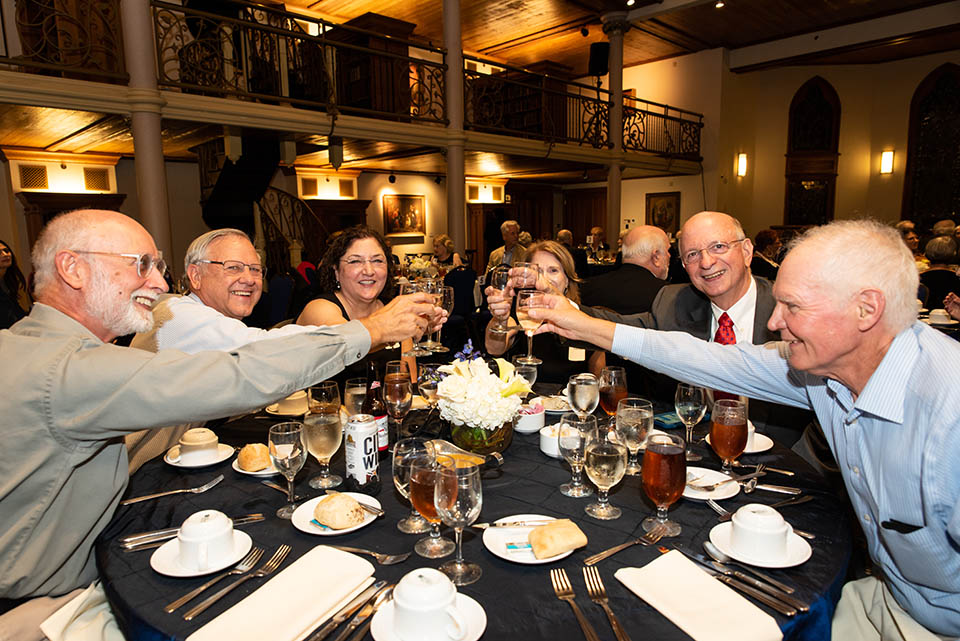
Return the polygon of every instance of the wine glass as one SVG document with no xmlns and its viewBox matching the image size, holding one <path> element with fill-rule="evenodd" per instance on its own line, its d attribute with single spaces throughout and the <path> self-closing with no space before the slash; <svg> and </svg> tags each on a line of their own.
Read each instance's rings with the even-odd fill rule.
<svg viewBox="0 0 960 641">
<path fill-rule="evenodd" d="M 511 273 L 512 284 L 515 289 L 536 289 L 541 271 L 539 264 L 527 262 L 514 263 Z"/>
<path fill-rule="evenodd" d="M 637 461 L 637 455 L 641 446 L 653 425 L 654 416 L 652 403 L 646 399 L 635 397 L 627 397 L 619 401 L 615 417 L 616 425 L 616 431 L 620 441 L 625 444 L 629 452 L 629 457 L 625 474 L 634 476 L 640 474 L 641 468 Z"/>
<path fill-rule="evenodd" d="M 477 465 L 466 461 L 458 461 L 453 467 L 442 467 L 436 476 L 434 500 L 437 512 L 444 524 L 454 529 L 456 542 L 456 558 L 438 567 L 458 586 L 468 585 L 477 581 L 483 572 L 478 564 L 464 562 L 462 551 L 462 536 L 463 528 L 472 524 L 480 514 L 482 503 L 482 489 L 480 469 Z"/>
<path fill-rule="evenodd" d="M 431 413 L 436 407 L 439 399 L 438 394 L 438 386 L 441 376 L 439 370 L 440 364 L 436 363 L 425 363 L 418 366 L 418 391 L 420 395 L 427 402 Z"/>
<path fill-rule="evenodd" d="M 434 489 L 436 478 L 442 468 L 456 466 L 453 458 L 446 456 L 433 456 L 428 454 L 413 459 L 411 463 L 411 473 L 409 487 L 409 496 L 413 506 L 431 525 L 430 535 L 417 541 L 414 548 L 418 555 L 428 558 L 441 558 L 453 552 L 455 546 L 453 542 L 441 536 L 439 527 L 441 521 L 435 506 Z"/>
<path fill-rule="evenodd" d="M 592 430 L 596 429 L 596 418 L 591 415 L 581 416 L 575 413 L 566 413 L 562 415 L 558 430 L 558 448 L 560 453 L 570 466 L 572 474 L 570 482 L 560 486 L 560 492 L 566 496 L 577 498 L 593 495 L 592 489 L 582 483 L 581 476 L 585 455 L 585 450 L 587 434 Z"/>
<path fill-rule="evenodd" d="M 710 445 L 723 461 L 721 472 L 732 476 L 732 463 L 746 448 L 748 433 L 746 405 L 742 400 L 724 399 L 714 402 L 711 414 Z"/>
<path fill-rule="evenodd" d="M 394 374 L 402 374 L 407 373 L 406 364 L 401 360 L 392 360 L 385 363 L 384 377 Z"/>
<path fill-rule="evenodd" d="M 326 381 L 308 389 L 308 411 L 304 418 L 304 438 L 308 450 L 317 460 L 320 465 L 320 474 L 309 481 L 309 487 L 316 489 L 336 488 L 343 480 L 340 476 L 330 473 L 329 466 L 330 460 L 339 448 L 342 440 L 342 427 L 340 417 L 340 398 L 338 386 L 335 381 Z"/>
<path fill-rule="evenodd" d="M 392 460 L 392 472 L 394 484 L 399 494 L 410 501 L 409 487 L 413 461 L 420 457 L 429 457 L 433 451 L 432 447 L 427 440 L 420 438 L 407 438 L 398 441 L 393 449 Z M 401 532 L 409 534 L 426 532 L 430 530 L 430 523 L 411 505 L 411 514 L 398 522 L 397 527 Z"/>
<path fill-rule="evenodd" d="M 448 316 L 452 313 L 454 305 L 454 288 L 446 285 L 441 288 L 441 294 L 438 295 L 438 301 L 437 305 L 447 312 Z M 431 341 L 430 350 L 435 353 L 444 353 L 449 352 L 449 348 L 443 345 L 441 340 L 443 325 L 437 328 L 435 340 Z"/>
<path fill-rule="evenodd" d="M 346 380 L 344 391 L 344 404 L 347 410 L 347 415 L 351 416 L 362 413 L 362 406 L 366 396 L 367 378 L 352 378 Z"/>
<path fill-rule="evenodd" d="M 431 355 L 431 352 L 420 345 L 418 341 L 414 340 L 412 348 L 401 355 L 407 357 L 418 357 Z M 399 295 L 404 295 L 413 294 L 422 291 L 419 284 L 415 282 L 400 283 Z"/>
<path fill-rule="evenodd" d="M 568 381 L 567 390 L 568 400 L 571 407 L 577 414 L 583 417 L 592 414 L 595 410 L 599 402 L 599 381 L 595 375 L 587 373 L 575 375 L 570 377 Z"/>
<path fill-rule="evenodd" d="M 542 364 L 542 360 L 532 355 L 532 345 L 533 335 L 537 328 L 542 324 L 542 320 L 536 320 L 529 317 L 528 309 L 542 307 L 540 300 L 541 294 L 535 290 L 522 290 L 517 292 L 517 306 L 516 310 L 518 322 L 526 335 L 527 339 L 527 355 L 517 359 L 518 362 L 531 365 L 538 365 Z"/>
<path fill-rule="evenodd" d="M 389 419 L 394 425 L 393 434 L 397 435 L 401 433 L 401 427 L 403 420 L 411 408 L 412 400 L 412 386 L 409 376 L 405 371 L 401 373 L 392 373 L 385 376 L 383 388 L 383 399 L 386 406 Z"/>
<path fill-rule="evenodd" d="M 599 383 L 599 396 L 600 406 L 609 417 L 613 417 L 616 413 L 619 401 L 627 396 L 626 370 L 622 367 L 616 366 L 610 366 L 602 368 Z"/>
<path fill-rule="evenodd" d="M 531 388 L 531 390 L 537 379 L 538 375 L 538 369 L 536 365 L 526 364 L 521 361 L 522 356 L 514 356 L 512 359 L 516 374 L 523 377 L 527 381 Z"/>
<path fill-rule="evenodd" d="M 656 516 L 647 517 L 642 523 L 643 529 L 648 532 L 659 524 L 666 527 L 665 536 L 678 536 L 681 531 L 680 525 L 667 519 L 667 508 L 679 499 L 683 492 L 686 482 L 686 472 L 685 445 L 683 439 L 676 435 L 663 433 L 656 433 L 647 435 L 642 467 L 642 484 L 645 492 L 657 507 Z"/>
<path fill-rule="evenodd" d="M 273 425 L 269 428 L 268 445 L 270 458 L 273 464 L 288 481 L 288 504 L 277 510 L 276 514 L 280 519 L 290 520 L 295 509 L 294 504 L 294 478 L 303 466 L 306 459 L 306 449 L 303 438 L 303 424 L 298 422 L 286 422 Z"/>
<path fill-rule="evenodd" d="M 490 275 L 490 286 L 504 294 L 510 279 L 510 265 L 499 265 L 492 269 Z M 496 318 L 495 322 L 491 325 L 489 331 L 494 334 L 499 334 L 503 335 L 508 333 L 508 322 L 509 314 L 503 318 Z"/>
<path fill-rule="evenodd" d="M 589 516 L 601 520 L 611 520 L 619 518 L 622 513 L 620 508 L 610 505 L 608 499 L 609 490 L 622 480 L 625 473 L 628 453 L 627 447 L 617 438 L 617 434 L 608 423 L 601 427 L 594 428 L 587 434 L 585 452 L 585 468 L 588 478 L 598 487 L 597 502 L 586 506 L 585 511 Z"/>
<path fill-rule="evenodd" d="M 435 306 L 441 306 L 443 297 L 443 281 L 438 278 L 423 278 L 418 280 L 418 286 L 420 291 L 427 293 L 431 295 Z M 432 352 L 449 351 L 445 348 L 440 350 L 443 346 L 437 341 L 432 339 L 432 335 L 428 334 L 427 340 L 420 343 L 422 347 Z"/>
<path fill-rule="evenodd" d="M 703 419 L 706 409 L 706 396 L 704 388 L 684 383 L 679 383 L 675 395 L 675 406 L 678 416 L 686 427 L 686 440 L 688 447 L 686 454 L 686 460 L 691 462 L 701 460 L 702 456 L 689 450 L 693 442 L 693 427 Z"/>
</svg>

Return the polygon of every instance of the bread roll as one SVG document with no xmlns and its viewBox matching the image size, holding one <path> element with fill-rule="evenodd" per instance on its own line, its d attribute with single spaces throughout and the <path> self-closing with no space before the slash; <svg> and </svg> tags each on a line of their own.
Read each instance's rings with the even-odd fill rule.
<svg viewBox="0 0 960 641">
<path fill-rule="evenodd" d="M 269 467 L 271 463 L 267 446 L 261 443 L 246 444 L 241 450 L 238 456 L 238 464 L 241 469 L 245 471 L 252 472 L 263 470 Z"/>
<path fill-rule="evenodd" d="M 364 521 L 366 512 L 353 497 L 340 493 L 334 493 L 326 496 L 317 503 L 314 512 L 314 517 L 319 523 L 336 530 L 344 529 L 358 525 Z"/>
<path fill-rule="evenodd" d="M 587 544 L 587 538 L 577 525 L 568 519 L 559 519 L 545 525 L 534 528 L 528 535 L 528 540 L 537 559 L 545 559 L 574 550 Z"/>
</svg>

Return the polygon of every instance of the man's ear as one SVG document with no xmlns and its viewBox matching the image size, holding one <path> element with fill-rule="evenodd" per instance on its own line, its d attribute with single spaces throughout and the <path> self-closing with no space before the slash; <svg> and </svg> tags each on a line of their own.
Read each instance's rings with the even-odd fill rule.
<svg viewBox="0 0 960 641">
<path fill-rule="evenodd" d="M 60 279 L 70 287 L 75 290 L 79 290 L 87 284 L 90 277 L 91 271 L 88 264 L 75 252 L 68 250 L 61 250 L 55 255 L 54 262 L 55 268 Z"/>
<path fill-rule="evenodd" d="M 866 331 L 873 328 L 881 321 L 885 307 L 885 298 L 882 292 L 876 289 L 865 289 L 858 293 L 855 300 L 856 301 L 858 317 L 858 328 L 862 331 Z"/>
<path fill-rule="evenodd" d="M 751 240 L 749 238 L 745 238 L 742 242 L 742 250 L 746 266 L 749 267 L 751 263 L 754 251 L 754 247 Z"/>
<path fill-rule="evenodd" d="M 190 284 L 190 289 L 194 291 L 199 289 L 201 280 L 200 271 L 200 266 L 196 264 L 192 264 L 187 267 L 187 274 Z"/>
</svg>

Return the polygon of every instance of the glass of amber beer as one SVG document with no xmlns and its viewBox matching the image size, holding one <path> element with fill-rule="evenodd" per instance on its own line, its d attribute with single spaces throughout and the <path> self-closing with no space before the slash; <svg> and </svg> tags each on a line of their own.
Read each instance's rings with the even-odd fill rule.
<svg viewBox="0 0 960 641">
<path fill-rule="evenodd" d="M 711 413 L 712 423 L 710 433 L 710 443 L 715 452 L 723 461 L 721 471 L 726 474 L 732 475 L 732 463 L 746 448 L 748 433 L 746 405 L 743 401 L 731 399 L 723 399 L 715 402 Z"/>
<path fill-rule="evenodd" d="M 646 440 L 641 473 L 642 483 L 645 493 L 655 503 L 657 510 L 656 516 L 647 517 L 642 524 L 644 530 L 648 532 L 659 525 L 666 527 L 665 536 L 678 536 L 682 530 L 678 523 L 668 520 L 667 515 L 667 508 L 678 500 L 684 491 L 686 480 L 686 469 L 685 446 L 683 439 L 676 435 L 663 433 L 655 433 L 648 436 Z"/>
</svg>

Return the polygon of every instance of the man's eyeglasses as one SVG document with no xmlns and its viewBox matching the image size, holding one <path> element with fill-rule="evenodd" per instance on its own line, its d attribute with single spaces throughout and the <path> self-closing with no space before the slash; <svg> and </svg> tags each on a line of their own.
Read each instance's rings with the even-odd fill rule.
<svg viewBox="0 0 960 641">
<path fill-rule="evenodd" d="M 238 276 L 243 274 L 246 269 L 249 269 L 251 276 L 257 279 L 262 279 L 266 272 L 266 268 L 256 264 L 246 264 L 239 261 L 230 260 L 226 261 L 200 260 L 197 263 L 212 264 L 216 264 L 221 266 L 229 274 L 233 276 Z"/>
<path fill-rule="evenodd" d="M 356 257 L 352 257 L 349 259 L 342 261 L 345 265 L 351 268 L 359 268 L 365 264 L 363 263 L 368 263 L 375 268 L 384 268 L 388 265 L 384 257 L 363 258 Z"/>
<path fill-rule="evenodd" d="M 728 242 L 713 242 L 703 249 L 691 250 L 686 252 L 681 256 L 682 262 L 686 265 L 690 265 L 698 263 L 701 258 L 702 252 L 706 251 L 713 256 L 718 256 L 726 254 L 730 249 L 733 244 L 743 242 L 747 238 L 743 238 Z"/>
<path fill-rule="evenodd" d="M 161 252 L 156 256 L 147 253 L 141 254 L 109 252 L 105 252 L 85 250 L 74 250 L 76 253 L 97 255 L 114 256 L 128 258 L 134 260 L 137 269 L 137 273 L 140 278 L 146 278 L 149 273 L 154 266 L 162 277 L 166 270 L 166 264 Z"/>
</svg>

